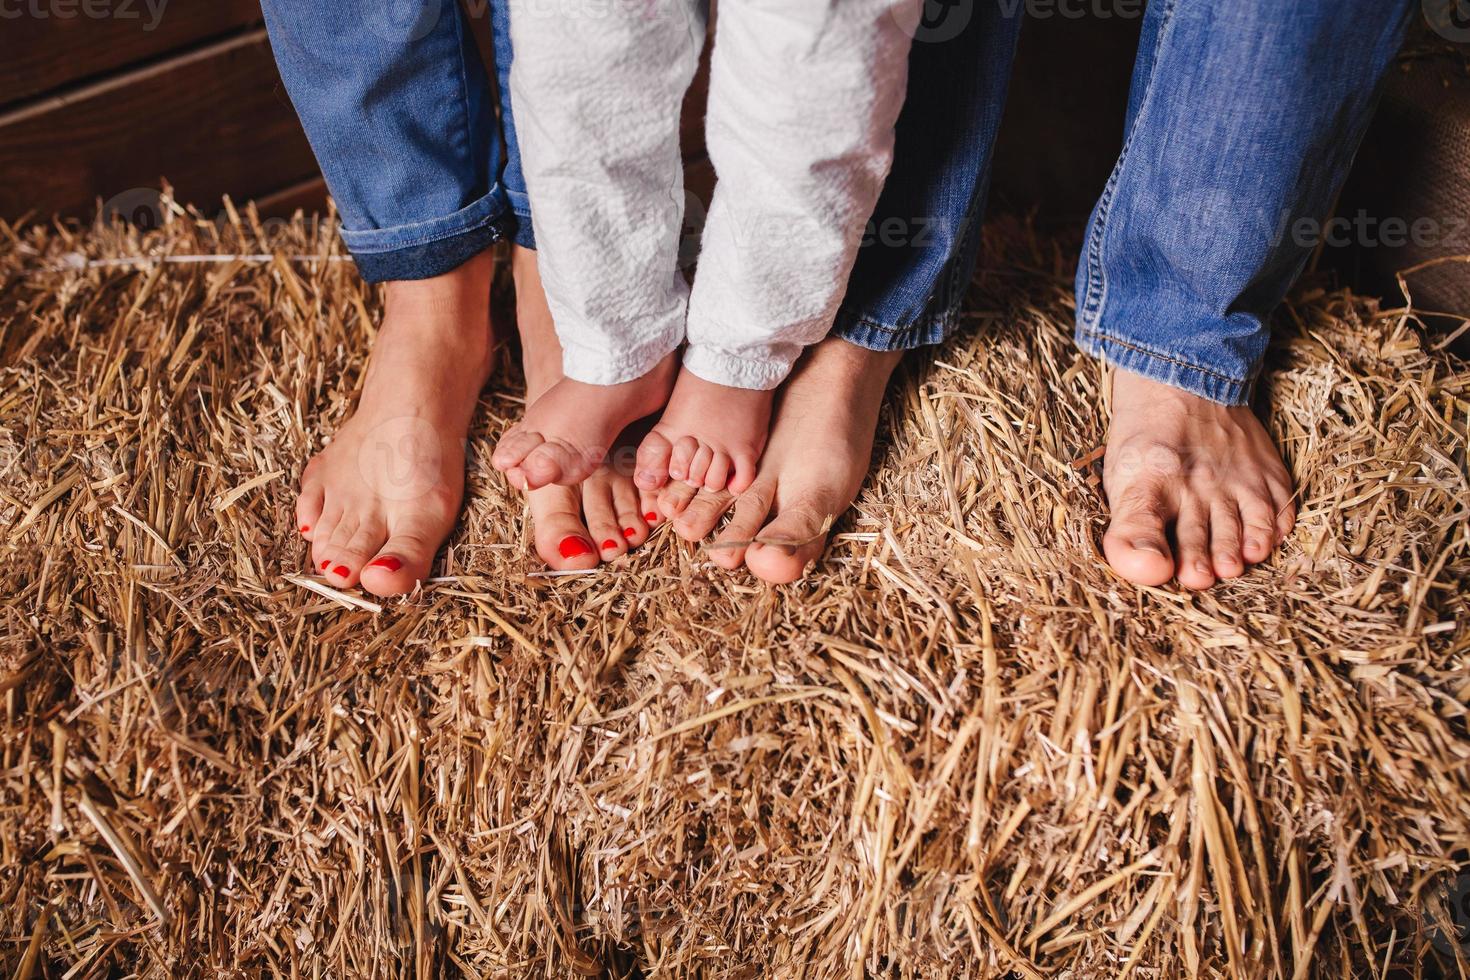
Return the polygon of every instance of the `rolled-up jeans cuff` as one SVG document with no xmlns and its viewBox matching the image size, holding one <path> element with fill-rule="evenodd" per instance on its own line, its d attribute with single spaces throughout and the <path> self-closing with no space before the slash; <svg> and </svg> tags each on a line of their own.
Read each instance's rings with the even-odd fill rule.
<svg viewBox="0 0 1470 980">
<path fill-rule="evenodd" d="M 528 249 L 535 250 L 536 244 L 532 223 L 529 197 L 525 192 L 512 190 L 507 188 L 505 193 L 515 217 L 512 239 L 514 243 Z"/>
<path fill-rule="evenodd" d="M 1250 403 L 1255 378 L 1234 378 L 1190 362 L 1178 356 L 1147 349 L 1129 340 L 1079 324 L 1075 332 L 1075 340 L 1080 349 L 1094 357 L 1127 371 L 1225 405 L 1242 405 Z"/>
<path fill-rule="evenodd" d="M 351 252 L 363 278 L 370 282 L 423 279 L 447 273 L 476 255 L 507 234 L 513 216 L 503 190 L 497 186 L 481 198 L 454 213 L 410 224 L 378 229 L 342 230 L 342 239 Z"/>
<path fill-rule="evenodd" d="M 943 342 L 954 332 L 959 320 L 958 312 L 953 310 L 921 317 L 907 324 L 893 325 L 882 323 L 859 312 L 845 307 L 840 310 L 829 334 L 869 350 L 878 351 L 910 350 Z"/>
</svg>

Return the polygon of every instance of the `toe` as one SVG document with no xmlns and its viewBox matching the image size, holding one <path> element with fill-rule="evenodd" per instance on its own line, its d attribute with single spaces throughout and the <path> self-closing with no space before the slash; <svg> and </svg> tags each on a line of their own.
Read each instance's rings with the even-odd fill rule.
<svg viewBox="0 0 1470 980">
<path fill-rule="evenodd" d="M 1241 575 L 1245 570 L 1245 563 L 1242 551 L 1242 529 L 1239 511 L 1233 499 L 1222 496 L 1215 501 L 1211 509 L 1210 528 L 1212 565 L 1214 574 L 1220 579 L 1229 579 Z"/>
<path fill-rule="evenodd" d="M 704 489 L 711 491 L 723 491 L 727 487 L 731 466 L 731 461 L 729 455 L 723 452 L 715 451 L 705 472 L 702 482 Z"/>
<path fill-rule="evenodd" d="M 677 440 L 672 447 L 669 466 L 669 476 L 675 480 L 688 480 L 690 466 L 699 448 L 698 442 L 692 437 L 686 436 Z"/>
<path fill-rule="evenodd" d="M 1170 503 L 1160 487 L 1136 486 L 1120 493 L 1113 504 L 1110 525 L 1103 539 L 1103 550 L 1110 566 L 1125 580 L 1138 584 L 1152 586 L 1161 585 L 1173 577 L 1175 568 L 1165 529 L 1167 520 L 1172 516 Z"/>
<path fill-rule="evenodd" d="M 645 518 L 639 492 L 627 478 L 614 476 L 609 481 L 612 491 L 617 523 L 623 538 L 628 548 L 636 548 L 648 538 L 648 523 Z"/>
<path fill-rule="evenodd" d="M 639 492 L 639 511 L 645 523 L 651 531 L 665 520 L 659 509 L 658 494 Z"/>
<path fill-rule="evenodd" d="M 298 531 L 308 541 L 313 540 L 313 535 L 320 524 L 325 496 L 324 489 L 318 480 L 304 478 L 301 491 L 296 499 L 295 515 Z"/>
<path fill-rule="evenodd" d="M 826 538 L 820 533 L 827 515 L 814 508 L 800 505 L 783 511 L 772 521 L 761 529 L 745 552 L 745 564 L 756 577 L 774 584 L 786 584 L 800 579 L 809 564 L 819 558 L 826 545 Z"/>
<path fill-rule="evenodd" d="M 358 574 L 362 588 L 374 594 L 385 597 L 410 593 L 422 582 L 429 578 L 434 557 L 449 529 L 431 526 L 426 521 L 410 521 L 397 528 L 363 566 Z"/>
<path fill-rule="evenodd" d="M 1247 563 L 1258 563 L 1268 558 L 1277 540 L 1274 511 L 1270 501 L 1263 493 L 1244 495 L 1239 504 L 1242 527 L 1241 554 Z"/>
<path fill-rule="evenodd" d="M 702 489 L 673 521 L 675 532 L 686 541 L 701 541 L 711 533 L 722 515 L 729 509 L 733 496 L 723 490 L 713 492 Z"/>
<path fill-rule="evenodd" d="M 520 426 L 513 426 L 499 440 L 491 457 L 492 466 L 504 473 L 516 467 L 545 440 L 540 433 L 524 429 Z"/>
<path fill-rule="evenodd" d="M 531 492 L 527 496 L 533 527 L 535 549 L 547 566 L 555 570 L 583 570 L 595 567 L 599 562 L 596 546 L 581 519 L 580 495 L 575 488 L 552 486 Z"/>
<path fill-rule="evenodd" d="M 581 488 L 583 514 L 587 528 L 591 535 L 591 540 L 597 544 L 600 557 L 605 561 L 620 557 L 628 550 L 618 522 L 611 488 L 605 478 L 598 475 L 583 482 Z"/>
<path fill-rule="evenodd" d="M 658 511 L 663 515 L 670 518 L 677 517 L 690 503 L 697 492 L 695 488 L 684 482 L 670 482 L 660 493 L 658 499 Z"/>
<path fill-rule="evenodd" d="M 731 518 L 710 549 L 711 559 L 720 566 L 729 569 L 738 568 L 745 560 L 748 544 L 756 537 L 769 514 L 773 488 L 769 483 L 755 483 L 734 499 L 733 512 Z"/>
<path fill-rule="evenodd" d="M 1195 496 L 1189 495 L 1181 502 L 1180 513 L 1176 525 L 1176 536 L 1179 559 L 1176 578 L 1180 585 L 1188 589 L 1201 590 L 1210 588 L 1216 581 L 1210 556 L 1209 512 L 1205 504 Z"/>
<path fill-rule="evenodd" d="M 656 430 L 650 431 L 639 446 L 636 458 L 634 480 L 638 488 L 647 491 L 657 490 L 667 482 L 669 477 L 668 472 L 672 447 L 668 440 Z"/>
<path fill-rule="evenodd" d="M 697 450 L 689 465 L 686 481 L 697 488 L 703 485 L 707 473 L 714 456 L 713 450 L 709 447 L 701 444 Z"/>
<path fill-rule="evenodd" d="M 376 554 L 387 538 L 386 526 L 376 519 L 368 518 L 359 521 L 350 537 L 346 538 L 339 547 L 334 546 L 331 558 L 332 564 L 328 571 L 331 582 L 343 587 L 352 587 L 358 585 L 360 572 Z"/>
<path fill-rule="evenodd" d="M 758 457 L 748 453 L 735 453 L 732 459 L 732 472 L 727 483 L 727 489 L 731 492 L 737 494 L 744 493 L 754 482 L 757 472 Z"/>
<path fill-rule="evenodd" d="M 556 441 L 547 441 L 535 448 L 517 467 L 525 475 L 525 488 L 534 489 L 554 484 L 569 485 L 580 483 L 595 469 L 595 465 L 588 466 L 588 456 L 572 446 Z"/>
</svg>

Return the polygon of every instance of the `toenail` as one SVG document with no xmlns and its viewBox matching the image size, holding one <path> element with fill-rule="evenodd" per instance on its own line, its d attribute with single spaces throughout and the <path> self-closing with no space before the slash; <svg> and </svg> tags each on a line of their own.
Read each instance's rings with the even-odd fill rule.
<svg viewBox="0 0 1470 980">
<path fill-rule="evenodd" d="M 323 560 L 320 565 L 320 569 L 324 571 L 326 570 L 330 563 L 330 560 Z"/>
<path fill-rule="evenodd" d="M 590 553 L 593 551 L 591 544 L 583 538 L 576 536 L 570 536 L 562 540 L 559 547 L 560 554 L 565 558 L 570 558 Z"/>
<path fill-rule="evenodd" d="M 1199 560 L 1196 564 L 1196 571 L 1202 574 L 1207 575 L 1211 574 L 1211 569 L 1208 563 Z"/>
<path fill-rule="evenodd" d="M 310 531 L 310 526 L 302 524 L 299 529 L 299 532 L 304 534 Z"/>
<path fill-rule="evenodd" d="M 369 563 L 369 567 L 381 567 L 393 572 L 399 571 L 403 563 L 397 558 L 390 555 L 386 555 L 377 558 Z"/>
<path fill-rule="evenodd" d="M 332 569 L 334 575 L 344 578 L 350 576 L 350 569 L 344 565 L 339 565 Z"/>
<path fill-rule="evenodd" d="M 616 550 L 617 546 L 617 542 L 613 539 L 608 539 L 603 542 L 601 546 L 603 550 Z"/>
<path fill-rule="evenodd" d="M 1247 539 L 1245 547 L 1255 550 L 1258 550 L 1262 548 L 1261 542 L 1257 539 Z"/>
<path fill-rule="evenodd" d="M 658 514 L 652 510 L 644 514 L 645 520 L 651 523 L 658 521 Z"/>
<path fill-rule="evenodd" d="M 1162 552 L 1156 544 L 1150 541 L 1135 541 L 1131 543 L 1135 550 L 1143 551 L 1156 554 L 1162 555 Z"/>
<path fill-rule="evenodd" d="M 636 534 L 635 529 L 631 527 L 625 527 L 622 531 L 624 538 L 633 538 Z"/>
</svg>

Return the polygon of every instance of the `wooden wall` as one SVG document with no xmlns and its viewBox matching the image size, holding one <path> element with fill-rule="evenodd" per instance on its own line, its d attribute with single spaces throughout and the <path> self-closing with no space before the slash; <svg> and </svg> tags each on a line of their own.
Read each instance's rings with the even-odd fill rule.
<svg viewBox="0 0 1470 980">
<path fill-rule="evenodd" d="M 14 0 L 0 31 L 0 220 L 46 219 L 53 214 L 86 219 L 95 214 L 98 201 L 126 200 L 169 179 L 181 200 L 216 209 L 223 194 L 289 205 L 324 201 L 315 162 L 275 71 L 256 0 L 165 0 L 86 0 Z"/>
</svg>

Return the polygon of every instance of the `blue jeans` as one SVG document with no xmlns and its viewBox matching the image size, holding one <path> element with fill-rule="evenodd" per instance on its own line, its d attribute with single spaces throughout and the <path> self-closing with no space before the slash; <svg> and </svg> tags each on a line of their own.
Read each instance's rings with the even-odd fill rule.
<svg viewBox="0 0 1470 980">
<path fill-rule="evenodd" d="M 1401 42 L 1414 4 L 1408 0 L 1151 0 L 1145 14 L 1120 157 L 1091 216 L 1077 275 L 1077 341 L 1083 349 L 1126 369 L 1229 405 L 1247 402 L 1268 342 L 1267 319 L 1310 255 L 1314 242 L 1296 233 L 1303 218 L 1320 218 L 1330 207 L 1368 122 L 1381 80 Z M 496 123 L 495 96 L 455 0 L 386 3 L 382 0 L 265 0 L 263 5 L 277 61 L 343 218 L 343 238 L 367 280 L 422 278 L 449 270 L 503 236 L 535 247 L 506 83 L 511 57 L 505 3 L 492 2 L 500 123 Z M 898 122 L 895 159 L 851 278 L 832 334 L 877 351 L 939 343 L 952 332 L 976 256 L 993 145 L 1025 5 L 1021 0 L 930 1 L 911 53 L 907 102 Z"/>
</svg>

